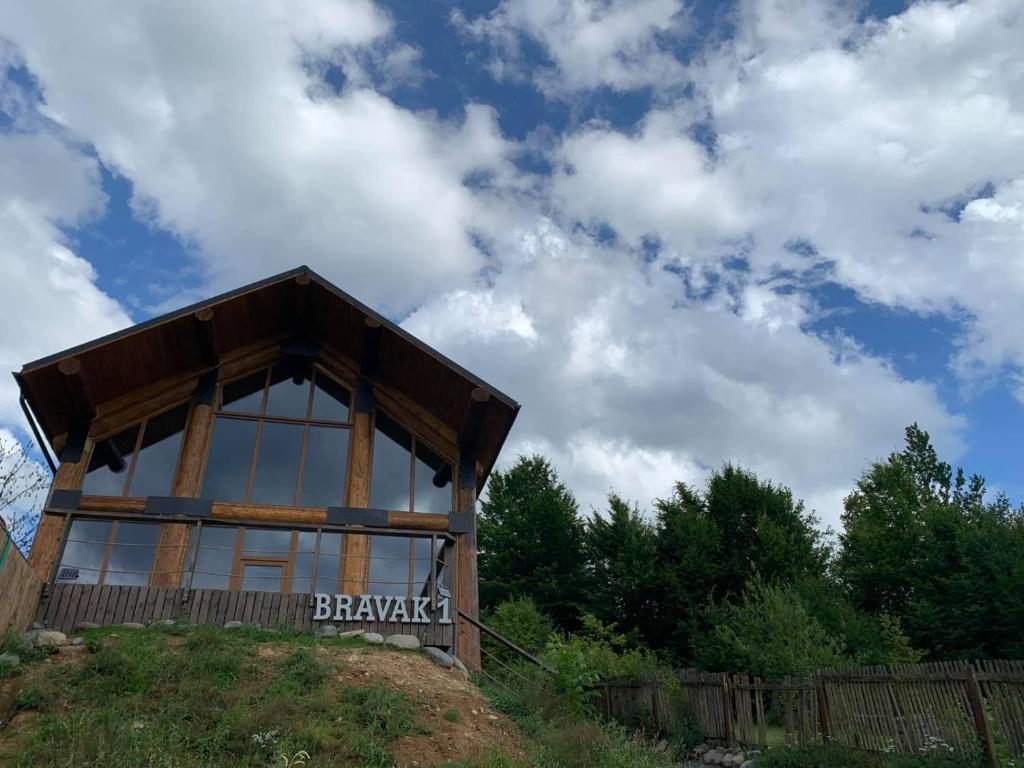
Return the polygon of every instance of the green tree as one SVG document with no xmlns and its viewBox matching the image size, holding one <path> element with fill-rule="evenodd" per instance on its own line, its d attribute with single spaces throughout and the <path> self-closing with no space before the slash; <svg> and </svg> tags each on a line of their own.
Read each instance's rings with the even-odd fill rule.
<svg viewBox="0 0 1024 768">
<path fill-rule="evenodd" d="M 710 602 L 740 596 L 750 576 L 758 574 L 766 580 L 786 583 L 809 576 L 821 577 L 825 571 L 829 552 L 813 515 L 806 513 L 801 502 L 794 500 L 790 489 L 760 480 L 753 473 L 728 464 L 712 475 L 703 494 L 683 483 L 677 484 L 673 497 L 656 501 L 659 601 L 662 631 L 649 639 L 655 647 L 668 649 L 682 663 L 691 658 L 694 639 L 707 627 L 701 615 Z"/>
<path fill-rule="evenodd" d="M 798 591 L 791 585 L 771 585 L 754 576 L 740 598 L 711 605 L 708 612 L 710 631 L 701 635 L 695 644 L 698 663 L 706 669 L 743 672 L 768 677 L 810 673 L 818 667 L 843 664 L 849 660 L 841 652 L 841 646 L 808 611 Z"/>
<path fill-rule="evenodd" d="M 603 623 L 615 625 L 621 631 L 634 637 L 646 637 L 660 621 L 658 614 L 657 565 L 657 535 L 655 527 L 644 519 L 638 508 L 613 493 L 608 498 L 608 510 L 606 515 L 595 513 L 585 527 L 588 562 L 591 572 L 590 612 Z"/>
<path fill-rule="evenodd" d="M 1024 550 L 1024 521 L 1003 496 L 986 502 L 984 480 L 940 461 L 927 433 L 915 424 L 906 429 L 905 448 L 868 467 L 845 502 L 840 552 L 835 565 L 836 575 L 846 588 L 854 606 L 875 615 L 885 614 L 898 619 L 915 647 L 924 650 L 933 659 L 965 658 L 974 656 L 1017 657 L 1024 651 Z"/>
<path fill-rule="evenodd" d="M 481 504 L 478 529 L 480 590 L 481 606 L 488 610 L 509 599 L 526 596 L 531 598 L 540 610 L 553 618 L 559 627 L 570 630 L 578 625 L 583 606 L 588 602 L 588 585 L 584 541 L 584 524 L 579 514 L 576 500 L 561 481 L 551 464 L 541 455 L 520 456 L 514 466 L 506 471 L 494 471 L 489 481 L 486 498 Z"/>
</svg>

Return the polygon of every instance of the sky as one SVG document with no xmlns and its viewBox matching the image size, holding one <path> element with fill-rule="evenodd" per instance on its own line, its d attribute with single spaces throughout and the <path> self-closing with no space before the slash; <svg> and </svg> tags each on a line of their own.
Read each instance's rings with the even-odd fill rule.
<svg viewBox="0 0 1024 768">
<path fill-rule="evenodd" d="M 0 0 L 0 366 L 13 372 L 25 362 L 304 263 L 523 403 L 502 457 L 506 467 L 519 453 L 545 453 L 588 513 L 613 490 L 646 508 L 680 481 L 701 485 L 712 470 L 732 461 L 791 489 L 828 525 L 839 526 L 843 498 L 869 463 L 897 448 L 912 421 L 930 432 L 943 457 L 985 475 L 992 489 L 1024 502 L 1018 458 L 1024 409 L 1024 0 L 932 2 L 805 0 L 471 0 L 308 0 L 50 3 Z M 0 432 L 29 443 L 12 378 L 0 378 Z"/>
</svg>

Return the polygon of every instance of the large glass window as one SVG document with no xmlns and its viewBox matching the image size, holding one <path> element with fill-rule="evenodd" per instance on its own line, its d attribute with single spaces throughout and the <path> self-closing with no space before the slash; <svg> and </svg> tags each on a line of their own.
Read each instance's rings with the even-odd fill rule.
<svg viewBox="0 0 1024 768">
<path fill-rule="evenodd" d="M 409 510 L 419 512 L 451 513 L 453 504 L 452 466 L 426 444 L 383 412 L 377 411 L 374 439 L 370 506 L 377 509 L 396 510 Z"/>
<path fill-rule="evenodd" d="M 275 505 L 317 507 L 344 505 L 350 436 L 349 412 L 351 395 L 349 390 L 318 368 L 307 363 L 290 361 L 278 364 L 267 370 L 224 384 L 221 388 L 203 484 L 203 497 L 219 500 Z"/>
<path fill-rule="evenodd" d="M 145 586 L 149 583 L 155 557 L 160 527 L 158 523 L 77 519 L 72 522 L 57 575 L 57 583 Z"/>
<path fill-rule="evenodd" d="M 90 495 L 128 496 L 135 497 L 170 495 L 178 462 L 182 437 L 190 408 L 187 403 L 166 411 L 110 437 L 97 441 L 93 449 L 82 487 L 83 493 Z"/>
<path fill-rule="evenodd" d="M 426 537 L 413 537 L 376 535 L 370 537 L 370 552 L 368 594 L 389 595 L 412 597 L 428 594 L 424 586 L 429 583 L 432 563 L 437 563 L 443 548 L 438 547 L 438 557 L 431 557 L 431 539 Z"/>
</svg>

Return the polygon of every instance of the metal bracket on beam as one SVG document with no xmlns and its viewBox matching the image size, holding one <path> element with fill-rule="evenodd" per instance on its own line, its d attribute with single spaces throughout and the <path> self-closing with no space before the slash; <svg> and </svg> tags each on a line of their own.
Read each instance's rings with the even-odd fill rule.
<svg viewBox="0 0 1024 768">
<path fill-rule="evenodd" d="M 76 511 L 79 509 L 82 492 L 78 490 L 67 490 L 57 489 L 52 492 L 47 507 L 51 511 L 70 512 Z"/>
<path fill-rule="evenodd" d="M 327 524 L 332 525 L 357 525 L 384 528 L 388 527 L 389 516 L 387 510 L 369 509 L 346 507 L 327 507 Z"/>
<path fill-rule="evenodd" d="M 472 530 L 473 518 L 473 514 L 468 512 L 452 512 L 449 516 L 449 521 L 448 532 L 455 534 L 463 534 L 468 533 Z"/>
<path fill-rule="evenodd" d="M 146 499 L 144 514 L 166 516 L 181 516 L 204 519 L 212 517 L 213 500 L 209 499 L 203 499 L 180 497 L 150 496 Z"/>
<path fill-rule="evenodd" d="M 193 402 L 197 405 L 213 405 L 216 391 L 216 386 L 218 378 L 218 370 L 214 369 L 203 373 L 199 378 L 193 396 Z"/>
</svg>

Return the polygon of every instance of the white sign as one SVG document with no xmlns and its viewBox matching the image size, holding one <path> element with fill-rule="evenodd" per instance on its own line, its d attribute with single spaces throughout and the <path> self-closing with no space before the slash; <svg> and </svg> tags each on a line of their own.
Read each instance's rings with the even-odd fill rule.
<svg viewBox="0 0 1024 768">
<path fill-rule="evenodd" d="M 357 595 L 316 593 L 315 598 L 313 619 L 317 621 L 331 620 L 341 622 L 370 621 L 421 624 L 428 624 L 432 622 L 429 597 L 406 598 L 381 595 Z M 434 613 L 439 615 L 438 624 L 451 624 L 449 598 L 438 599 Z"/>
</svg>

